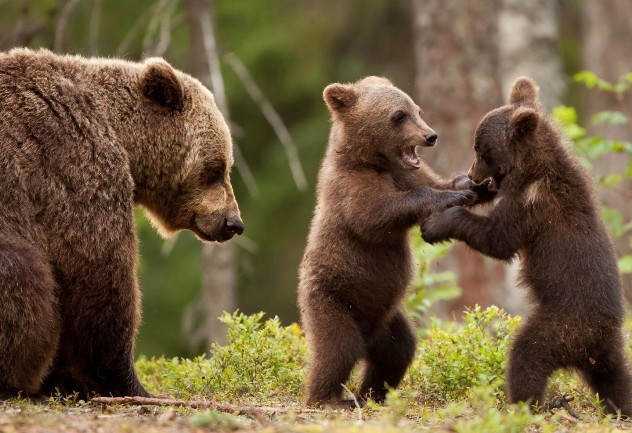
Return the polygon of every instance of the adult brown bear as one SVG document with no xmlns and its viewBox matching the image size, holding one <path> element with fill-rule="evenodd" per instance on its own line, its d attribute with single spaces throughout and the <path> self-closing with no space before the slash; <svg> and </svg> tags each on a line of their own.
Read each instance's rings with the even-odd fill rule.
<svg viewBox="0 0 632 433">
<path fill-rule="evenodd" d="M 104 395 L 149 395 L 138 381 L 132 362 L 140 312 L 140 298 L 136 274 L 137 246 L 133 213 L 134 204 L 140 204 L 147 210 L 163 234 L 186 228 L 205 241 L 224 241 L 244 231 L 228 175 L 233 162 L 231 136 L 210 92 L 193 78 L 176 70 L 162 59 L 149 59 L 143 64 L 116 60 L 61 56 L 45 51 L 18 49 L 0 55 L 0 306 L 0 394 L 7 395 L 78 391 L 83 395 L 94 392 Z"/>
</svg>

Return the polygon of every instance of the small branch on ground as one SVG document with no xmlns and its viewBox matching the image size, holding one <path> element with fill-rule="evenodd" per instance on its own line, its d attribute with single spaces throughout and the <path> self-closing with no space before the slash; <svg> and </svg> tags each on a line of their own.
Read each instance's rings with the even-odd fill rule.
<svg viewBox="0 0 632 433">
<path fill-rule="evenodd" d="M 356 396 L 350 391 L 348 387 L 343 384 L 341 384 L 344 389 L 350 394 L 352 398 L 356 408 L 358 411 L 358 421 L 363 421 L 362 407 L 361 406 Z"/>
<path fill-rule="evenodd" d="M 548 411 L 558 408 L 562 408 L 566 410 L 570 415 L 580 421 L 580 416 L 569 404 L 569 402 L 573 401 L 575 397 L 571 397 L 566 395 L 559 398 L 551 400 L 544 405 L 543 410 Z"/>
<path fill-rule="evenodd" d="M 285 413 L 293 411 L 298 412 L 319 412 L 318 410 L 310 409 L 289 408 L 264 406 L 260 407 L 243 406 L 239 406 L 208 400 L 186 400 L 162 398 L 130 397 L 96 397 L 91 399 L 92 403 L 109 404 L 140 405 L 169 406 L 199 408 L 208 408 L 230 413 L 240 413 L 254 416 L 261 425 L 268 425 L 269 421 L 265 418 L 264 414 L 270 414 Z"/>
</svg>

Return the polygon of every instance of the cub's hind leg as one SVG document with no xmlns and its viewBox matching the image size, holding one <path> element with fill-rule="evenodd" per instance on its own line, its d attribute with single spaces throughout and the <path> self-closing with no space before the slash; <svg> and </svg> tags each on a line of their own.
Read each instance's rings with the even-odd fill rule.
<svg viewBox="0 0 632 433">
<path fill-rule="evenodd" d="M 614 415 L 621 414 L 629 417 L 632 416 L 632 378 L 628 370 L 628 366 L 623 352 L 624 344 L 619 329 L 611 331 L 616 336 L 601 340 L 606 347 L 601 348 L 601 354 L 587 357 L 578 367 L 584 379 L 599 396 L 607 412 Z"/>
<path fill-rule="evenodd" d="M 368 346 L 366 358 L 366 365 L 361 386 L 360 395 L 364 398 L 370 398 L 377 402 L 384 402 L 388 389 L 397 387 L 413 359 L 416 345 L 416 338 L 409 322 L 404 313 L 399 310 L 385 327 L 381 329 Z"/>
<path fill-rule="evenodd" d="M 39 392 L 40 385 L 51 365 L 56 353 L 60 331 L 60 317 L 56 285 L 49 264 L 41 250 L 22 238 L 0 234 L 0 398 L 13 396 L 20 392 L 33 395 Z"/>
<path fill-rule="evenodd" d="M 342 385 L 347 381 L 355 364 L 365 354 L 365 345 L 361 331 L 349 312 L 343 305 L 327 296 L 311 293 L 302 305 L 303 315 L 302 319 L 306 330 L 309 347 L 309 369 L 307 383 L 307 404 L 333 404 L 339 402 L 342 396 L 343 389 Z"/>
<path fill-rule="evenodd" d="M 542 407 L 548 377 L 557 369 L 564 366 L 563 344 L 558 335 L 551 331 L 552 327 L 551 322 L 541 315 L 535 313 L 518 331 L 517 335 L 511 345 L 506 376 L 506 390 L 509 403 L 527 402 L 536 407 Z"/>
</svg>

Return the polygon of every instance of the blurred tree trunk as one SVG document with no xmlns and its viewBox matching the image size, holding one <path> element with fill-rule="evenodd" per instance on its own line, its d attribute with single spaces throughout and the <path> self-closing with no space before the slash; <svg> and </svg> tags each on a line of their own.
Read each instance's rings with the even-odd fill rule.
<svg viewBox="0 0 632 433">
<path fill-rule="evenodd" d="M 581 19 L 583 31 L 582 52 L 583 68 L 593 71 L 601 77 L 611 82 L 617 82 L 622 75 L 632 71 L 632 27 L 629 20 L 632 15 L 632 2 L 628 0 L 586 0 L 581 3 Z M 582 123 L 587 126 L 589 134 L 598 135 L 610 139 L 632 141 L 632 123 L 621 125 L 592 125 L 589 118 L 601 110 L 622 111 L 632 119 L 632 98 L 628 96 L 621 102 L 612 94 L 593 89 L 583 91 L 584 118 Z M 632 203 L 631 199 L 632 183 L 628 180 L 619 184 L 616 188 L 602 189 L 600 194 L 604 205 L 620 210 L 626 220 L 632 219 Z M 595 166 L 598 175 L 625 170 L 628 160 L 616 154 L 610 154 L 602 158 Z M 623 282 L 628 302 L 632 302 L 632 274 L 623 274 Z M 630 246 L 627 236 L 615 242 L 619 253 L 630 254 Z"/>
<path fill-rule="evenodd" d="M 561 58 L 558 52 L 559 31 L 558 18 L 558 6 L 557 1 L 545 0 L 502 0 L 503 5 L 498 17 L 500 64 L 500 77 L 502 85 L 503 102 L 506 103 L 507 97 L 512 84 L 520 76 L 527 75 L 536 80 L 540 89 L 540 98 L 548 110 L 560 104 L 561 98 L 566 86 L 562 70 Z"/>
<path fill-rule="evenodd" d="M 413 0 L 416 66 L 416 86 L 419 104 L 425 112 L 425 120 L 438 132 L 440 139 L 438 148 L 426 150 L 423 157 L 443 176 L 468 169 L 474 156 L 472 145 L 475 128 L 488 111 L 506 102 L 508 89 L 516 76 L 530 73 L 545 86 L 550 83 L 560 83 L 559 63 L 555 51 L 556 35 L 554 3 L 544 0 L 521 2 L 514 0 L 482 0 L 463 2 L 456 0 Z M 451 315 L 460 316 L 464 306 L 499 304 L 514 312 L 522 312 L 522 302 L 508 289 L 515 286 L 511 273 L 507 273 L 504 265 L 470 250 L 467 246 L 459 244 L 450 256 L 437 265 L 442 268 L 457 269 L 457 282 L 463 289 L 462 297 L 449 305 Z M 536 66 L 547 62 L 559 65 L 551 68 L 551 72 L 540 74 Z M 547 93 L 559 94 L 559 84 L 555 84 Z M 545 25 L 536 20 L 545 20 Z"/>
<path fill-rule="evenodd" d="M 198 329 L 189 330 L 190 346 L 193 351 L 203 345 L 206 349 L 214 342 L 221 344 L 226 343 L 226 327 L 217 319 L 223 311 L 232 312 L 235 308 L 236 275 L 233 243 L 229 241 L 221 244 L 203 244 L 202 249 L 203 272 L 200 302 L 187 313 L 194 316 L 186 321 Z M 223 82 L 219 65 L 213 22 L 212 0 L 186 0 L 186 13 L 189 32 L 189 61 L 191 73 L 213 92 L 217 104 L 227 123 L 230 123 Z"/>
<path fill-rule="evenodd" d="M 548 111 L 559 104 L 566 86 L 562 70 L 562 64 L 558 49 L 559 34 L 557 1 L 548 0 L 502 0 L 501 10 L 498 16 L 499 77 L 501 81 L 503 104 L 507 103 L 508 94 L 513 83 L 520 76 L 526 75 L 535 79 L 540 89 L 540 98 Z M 519 261 L 515 260 L 510 266 L 506 267 L 507 275 L 505 289 L 497 292 L 496 302 L 515 314 L 525 314 L 527 304 L 524 300 L 524 293 L 517 287 L 516 282 Z"/>
</svg>

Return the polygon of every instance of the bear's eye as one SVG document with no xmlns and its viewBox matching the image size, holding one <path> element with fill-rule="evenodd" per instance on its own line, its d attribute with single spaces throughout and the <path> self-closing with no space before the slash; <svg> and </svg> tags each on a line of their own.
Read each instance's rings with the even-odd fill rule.
<svg viewBox="0 0 632 433">
<path fill-rule="evenodd" d="M 397 124 L 401 124 L 405 119 L 406 117 L 406 113 L 401 110 L 399 110 L 395 112 L 392 117 L 393 122 Z"/>
<path fill-rule="evenodd" d="M 224 182 L 224 171 L 223 167 L 210 167 L 202 172 L 202 182 L 205 186 L 209 186 Z"/>
</svg>

